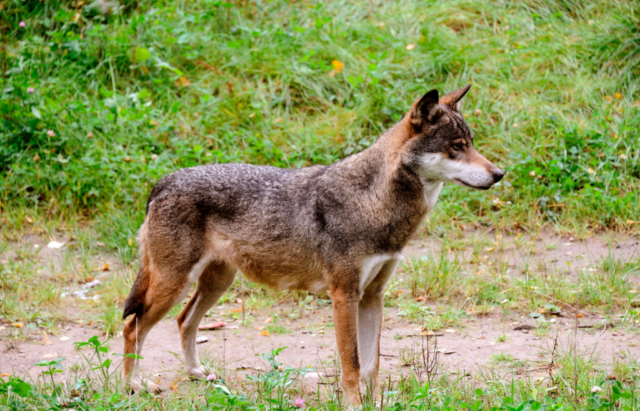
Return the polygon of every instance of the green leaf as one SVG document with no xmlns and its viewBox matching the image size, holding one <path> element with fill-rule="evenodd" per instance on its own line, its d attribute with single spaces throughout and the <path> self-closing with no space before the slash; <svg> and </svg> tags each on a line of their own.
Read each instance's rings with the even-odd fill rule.
<svg viewBox="0 0 640 411">
<path fill-rule="evenodd" d="M 31 106 L 31 110 L 33 114 L 36 118 L 41 119 L 41 114 L 37 107 L 35 106 Z"/>
<path fill-rule="evenodd" d="M 140 47 L 135 47 L 132 54 L 133 56 L 132 60 L 136 62 L 136 63 L 143 62 L 151 58 L 151 53 L 148 49 Z"/>
</svg>

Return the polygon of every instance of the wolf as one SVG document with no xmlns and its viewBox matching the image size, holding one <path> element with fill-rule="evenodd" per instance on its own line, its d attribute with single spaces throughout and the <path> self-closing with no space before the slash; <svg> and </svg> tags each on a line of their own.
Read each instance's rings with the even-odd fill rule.
<svg viewBox="0 0 640 411">
<path fill-rule="evenodd" d="M 196 285 L 195 291 L 177 318 L 187 373 L 194 378 L 206 378 L 206 372 L 199 360 L 195 342 L 198 326 L 205 314 L 233 283 L 238 269 L 250 280 L 278 289 L 328 293 L 333 305 L 336 342 L 341 364 L 341 380 L 345 404 L 358 407 L 366 390 L 378 391 L 379 347 L 385 287 L 399 263 L 402 251 L 424 218 L 434 207 L 444 182 L 485 191 L 502 179 L 504 172 L 475 150 L 472 134 L 459 110 L 460 101 L 470 89 L 469 85 L 439 97 L 438 90 L 431 90 L 416 101 L 402 119 L 365 150 L 328 166 L 316 165 L 295 170 L 244 164 L 218 164 L 182 169 L 159 180 L 148 198 L 145 218 L 139 232 L 141 263 L 138 275 L 124 306 L 123 318 L 133 315 L 123 330 L 125 354 L 140 354 L 145 338 L 152 327 Z M 149 384 L 138 377 L 138 363 L 133 355 L 124 359 L 124 374 L 133 388 L 149 388 Z"/>
</svg>

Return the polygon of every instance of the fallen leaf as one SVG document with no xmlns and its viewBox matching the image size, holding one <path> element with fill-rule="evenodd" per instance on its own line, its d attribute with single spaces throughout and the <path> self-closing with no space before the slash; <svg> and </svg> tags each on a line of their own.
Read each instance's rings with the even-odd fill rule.
<svg viewBox="0 0 640 411">
<path fill-rule="evenodd" d="M 176 385 L 175 386 L 175 381 L 172 381 L 170 386 L 173 391 L 177 393 L 178 391 L 178 389 Z"/>
<path fill-rule="evenodd" d="M 109 263 L 108 262 L 99 270 L 102 271 L 110 271 Z"/>
<path fill-rule="evenodd" d="M 605 99 L 610 102 L 612 101 L 612 97 L 610 96 L 605 96 Z"/>
<path fill-rule="evenodd" d="M 619 93 L 615 93 L 614 95 L 616 99 L 621 99 L 623 96 Z"/>
<path fill-rule="evenodd" d="M 90 277 L 86 277 L 85 280 L 86 283 L 90 283 L 94 281 L 95 279 L 94 277 L 88 276 Z"/>
<path fill-rule="evenodd" d="M 274 123 L 278 123 L 284 121 L 283 118 L 277 118 L 272 122 Z"/>
<path fill-rule="evenodd" d="M 269 317 L 263 322 L 265 323 L 269 323 L 273 322 L 273 317 Z"/>
<path fill-rule="evenodd" d="M 231 309 L 230 308 L 230 312 L 237 313 L 244 311 L 242 307 L 237 307 L 239 308 Z"/>
<path fill-rule="evenodd" d="M 184 87 L 190 85 L 190 81 L 186 78 L 184 76 L 180 76 L 175 82 L 177 86 Z"/>
<path fill-rule="evenodd" d="M 43 335 L 44 343 L 48 345 L 52 345 L 53 344 L 49 339 L 46 332 L 43 331 Z"/>
<path fill-rule="evenodd" d="M 10 377 L 10 374 L 6 373 L 2 373 L 0 376 L 1 377 Z"/>
<path fill-rule="evenodd" d="M 446 328 L 445 333 L 454 333 L 457 331 L 454 329 L 447 329 Z"/>
<path fill-rule="evenodd" d="M 266 328 L 263 326 L 255 326 L 254 328 L 259 331 L 263 330 Z"/>
<path fill-rule="evenodd" d="M 423 301 L 424 299 L 424 295 L 421 295 L 417 297 L 416 300 L 417 301 Z"/>
<path fill-rule="evenodd" d="M 414 50 L 416 46 L 415 44 L 407 44 L 405 48 L 408 51 Z"/>
<path fill-rule="evenodd" d="M 204 324 L 199 326 L 198 329 L 201 330 L 211 330 L 219 328 L 226 326 L 226 323 L 224 322 L 215 322 L 217 323 Z"/>
<path fill-rule="evenodd" d="M 345 64 L 337 60 L 333 60 L 332 63 L 333 69 L 336 73 L 340 73 L 342 70 Z"/>
<path fill-rule="evenodd" d="M 208 69 L 209 70 L 216 72 L 217 74 L 221 74 L 219 70 L 216 67 L 209 64 L 205 62 L 199 60 L 195 60 L 195 63 L 200 65 Z"/>
<path fill-rule="evenodd" d="M 636 222 L 630 219 L 629 219 L 625 222 L 629 225 L 637 224 L 636 223 Z"/>
<path fill-rule="evenodd" d="M 266 330 L 262 332 L 258 335 L 264 336 L 268 336 L 270 335 L 269 331 Z"/>
<path fill-rule="evenodd" d="M 16 328 L 20 328 L 24 327 L 24 324 L 21 322 L 17 322 L 15 323 L 11 323 L 11 326 Z"/>
<path fill-rule="evenodd" d="M 29 217 L 25 217 L 26 221 L 30 223 L 33 223 L 33 219 Z"/>
<path fill-rule="evenodd" d="M 48 359 L 55 358 L 57 357 L 57 353 L 48 353 L 43 355 L 43 358 Z"/>
<path fill-rule="evenodd" d="M 66 336 L 63 336 L 59 338 L 61 342 L 62 341 L 65 341 L 70 339 L 70 338 Z"/>
<path fill-rule="evenodd" d="M 595 174 L 595 170 L 591 169 L 593 168 L 588 168 L 587 172 L 590 174 Z"/>
</svg>

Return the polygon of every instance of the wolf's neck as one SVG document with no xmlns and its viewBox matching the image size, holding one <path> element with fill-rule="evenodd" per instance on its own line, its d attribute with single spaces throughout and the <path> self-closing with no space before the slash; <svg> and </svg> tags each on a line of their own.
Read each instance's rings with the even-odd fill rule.
<svg viewBox="0 0 640 411">
<path fill-rule="evenodd" d="M 427 213 L 431 212 L 435 206 L 440 194 L 441 190 L 443 186 L 443 182 L 431 181 L 424 181 L 421 177 L 421 181 L 423 185 L 424 194 L 424 198 L 425 204 L 427 208 Z"/>
<path fill-rule="evenodd" d="M 402 163 L 402 155 L 397 146 L 398 134 L 402 131 L 397 129 L 399 124 L 380 137 L 371 147 L 351 157 L 344 165 L 343 171 L 349 170 L 353 175 L 354 180 L 361 180 L 366 176 L 371 180 L 363 194 L 366 198 L 372 195 L 377 201 L 370 206 L 389 210 L 395 208 L 399 204 L 408 207 L 405 212 L 422 216 L 433 209 L 438 198 L 443 184 L 440 182 L 423 179 Z"/>
</svg>

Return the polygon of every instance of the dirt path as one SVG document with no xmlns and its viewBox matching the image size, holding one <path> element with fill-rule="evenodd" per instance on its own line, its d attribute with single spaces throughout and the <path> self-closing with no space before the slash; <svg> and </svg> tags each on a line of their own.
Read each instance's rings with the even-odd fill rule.
<svg viewBox="0 0 640 411">
<path fill-rule="evenodd" d="M 437 334 L 441 371 L 456 373 L 478 372 L 483 366 L 498 369 L 515 369 L 518 374 L 531 373 L 535 376 L 546 376 L 545 371 L 537 369 L 549 363 L 556 333 L 558 337 L 557 356 L 573 348 L 573 335 L 577 335 L 577 351 L 586 354 L 596 354 L 605 369 L 609 369 L 617 356 L 622 359 L 628 354 L 640 360 L 640 337 L 636 334 L 598 329 L 575 329 L 572 321 L 563 319 L 544 337 L 536 337 L 533 331 L 514 331 L 517 326 L 534 325 L 533 321 L 516 318 L 487 318 L 471 319 L 463 329 Z M 336 375 L 336 352 L 333 332 L 327 332 L 323 335 L 309 333 L 309 317 L 290 324 L 291 334 L 263 336 L 256 329 L 237 325 L 237 329 L 202 331 L 198 335 L 208 337 L 208 341 L 199 345 L 200 355 L 211 360 L 220 370 L 224 366 L 228 378 L 239 370 L 265 370 L 265 363 L 256 355 L 269 352 L 272 348 L 287 347 L 279 356 L 285 365 L 293 367 L 314 367 L 322 377 Z M 66 357 L 69 365 L 80 359 L 72 343 L 85 341 L 92 336 L 101 334 L 95 329 L 70 324 L 60 336 L 49 336 L 52 345 L 44 344 L 44 337 L 38 336 L 29 341 L 15 345 L 5 342 L 1 344 L 0 371 L 12 374 L 36 376 L 44 369 L 33 365 L 44 358 Z M 181 361 L 170 353 L 181 353 L 179 335 L 174 321 L 162 321 L 150 333 L 144 347 L 142 365 L 145 374 L 160 382 L 161 387 L 168 388 L 173 380 L 183 377 Z M 386 321 L 381 340 L 381 375 L 396 377 L 401 369 L 408 370 L 408 365 L 415 362 L 421 354 L 422 337 L 420 328 L 402 321 Z M 110 342 L 111 352 L 122 352 L 122 338 L 115 338 Z M 596 318 L 590 318 L 580 323 L 597 323 Z M 311 316 L 328 316 L 328 313 L 311 313 Z M 506 336 L 506 342 L 497 342 L 499 336 Z"/>
<path fill-rule="evenodd" d="M 516 370 L 516 374 L 543 378 L 547 373 L 541 368 L 551 361 L 551 352 L 557 334 L 557 356 L 574 348 L 584 354 L 596 354 L 603 369 L 611 369 L 611 363 L 628 355 L 640 361 L 640 336 L 633 332 L 598 328 L 576 328 L 573 319 L 559 317 L 544 336 L 537 336 L 534 330 L 513 330 L 520 326 L 535 326 L 535 321 L 525 316 L 496 314 L 488 316 L 464 318 L 462 327 L 439 331 L 437 337 L 441 372 L 461 373 L 476 373 L 487 367 L 499 370 Z M 285 319 L 288 306 L 284 305 L 254 313 L 253 325 L 245 327 L 239 321 L 228 323 L 224 330 L 202 331 L 199 335 L 208 337 L 208 341 L 199 345 L 201 355 L 219 370 L 224 369 L 227 378 L 243 378 L 241 374 L 267 368 L 258 355 L 279 347 L 288 347 L 279 356 L 285 365 L 295 367 L 314 367 L 320 378 L 336 375 L 336 353 L 333 329 L 326 326 L 332 319 L 330 306 L 307 311 L 294 321 L 280 320 L 290 333 L 265 336 L 256 328 L 279 311 Z M 65 356 L 67 366 L 80 359 L 72 344 L 102 333 L 95 327 L 70 323 L 65 324 L 58 335 L 48 335 L 49 345 L 41 332 L 34 333 L 25 341 L 18 342 L 8 337 L 9 327 L 5 322 L 0 329 L 0 373 L 37 376 L 43 369 L 34 365 L 39 360 Z M 626 261 L 638 255 L 638 239 L 626 237 L 616 240 L 595 236 L 583 242 L 567 238 L 547 236 L 533 242 L 532 253 L 508 245 L 501 250 L 516 271 L 526 259 L 564 267 L 569 260 L 572 270 L 600 260 L 610 252 Z M 390 375 L 396 379 L 399 370 L 407 371 L 421 354 L 422 329 L 398 316 L 398 307 L 386 307 L 381 344 L 381 376 L 386 379 Z M 174 380 L 184 378 L 180 359 L 171 353 L 182 354 L 175 320 L 164 320 L 152 330 L 144 346 L 142 365 L 144 373 L 159 381 L 161 387 L 167 389 Z M 404 254 L 410 256 L 419 256 L 440 251 L 438 241 L 414 240 Z M 600 316 L 587 316 L 580 319 L 580 325 L 594 325 L 604 320 Z M 122 352 L 122 337 L 117 337 L 110 341 L 111 352 Z M 309 383 L 313 385 L 318 379 L 309 378 Z M 226 305 L 225 310 L 239 307 Z"/>
</svg>

